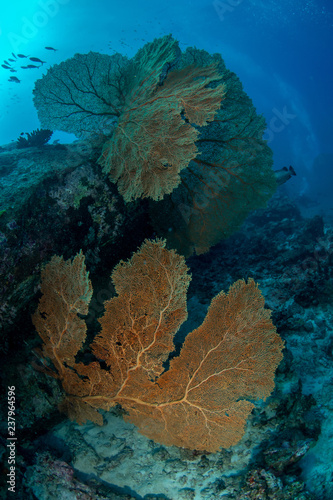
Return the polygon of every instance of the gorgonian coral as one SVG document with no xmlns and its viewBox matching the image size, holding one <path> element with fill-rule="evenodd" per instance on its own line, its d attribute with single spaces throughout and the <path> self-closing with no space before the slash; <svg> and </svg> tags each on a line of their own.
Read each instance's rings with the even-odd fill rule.
<svg viewBox="0 0 333 500">
<path fill-rule="evenodd" d="M 116 54 L 112 56 L 91 52 L 87 54 L 77 54 L 73 57 L 61 63 L 50 68 L 44 76 L 35 82 L 34 95 L 34 104 L 38 112 L 38 116 L 43 127 L 73 133 L 78 136 L 102 132 L 111 133 L 112 126 L 120 115 L 124 100 L 122 75 L 125 67 L 128 63 L 128 59 L 120 54 Z"/>
<path fill-rule="evenodd" d="M 53 133 L 52 130 L 44 129 L 38 129 L 38 128 L 30 133 L 26 133 L 26 138 L 21 134 L 18 138 L 16 144 L 18 149 L 26 148 L 31 147 L 41 147 L 46 144 L 50 140 Z"/>
<path fill-rule="evenodd" d="M 170 245 L 186 255 L 205 252 L 212 246 L 238 229 L 248 214 L 259 207 L 264 207 L 276 189 L 276 182 L 272 168 L 273 162 L 271 150 L 262 138 L 265 128 L 265 119 L 257 114 L 251 100 L 244 91 L 238 77 L 226 68 L 220 54 L 209 55 L 206 51 L 190 48 L 177 61 L 176 69 L 181 69 L 189 66 L 204 67 L 215 64 L 221 79 L 214 84 L 224 83 L 224 99 L 213 120 L 207 126 L 198 128 L 199 134 L 196 144 L 199 153 L 180 174 L 181 182 L 178 187 L 158 204 L 150 203 L 150 211 L 155 229 L 167 239 Z"/>
<path fill-rule="evenodd" d="M 204 67 L 189 66 L 178 71 L 168 72 L 179 55 L 178 43 L 169 35 L 144 46 L 130 62 L 120 55 L 107 56 L 91 52 L 86 55 L 77 54 L 73 58 L 50 69 L 44 77 L 36 82 L 34 101 L 42 123 L 76 134 L 103 130 L 111 135 L 113 119 L 118 118 L 116 129 L 104 146 L 99 162 L 110 175 L 111 180 L 117 183 L 120 192 L 126 201 L 147 197 L 159 200 L 172 191 L 181 182 L 179 174 L 198 153 L 195 143 L 198 137 L 198 131 L 193 125 L 203 126 L 213 119 L 221 104 L 224 92 L 222 83 L 212 88 L 210 84 L 220 78 L 215 65 Z"/>
<path fill-rule="evenodd" d="M 272 169 L 272 152 L 263 139 L 265 119 L 259 116 L 236 75 L 227 69 L 220 55 L 212 55 L 192 47 L 181 53 L 177 42 L 169 35 L 145 45 L 131 60 L 117 54 L 110 56 L 93 53 L 78 55 L 50 69 L 44 77 L 36 82 L 34 101 L 43 126 L 57 128 L 78 134 L 102 132 L 107 136 L 99 161 L 127 202 L 147 197 L 160 203 L 150 205 L 151 219 L 156 230 L 184 254 L 201 253 L 237 229 L 251 210 L 264 206 L 277 186 Z"/>
<path fill-rule="evenodd" d="M 87 312 L 92 290 L 82 253 L 78 254 L 71 263 L 55 255 L 42 273 L 42 297 L 33 318 L 34 325 L 43 341 L 41 356 L 44 360 L 43 371 L 59 379 L 67 395 L 61 407 L 71 418 L 83 424 L 87 419 L 102 424 L 104 420 L 97 409 L 107 410 L 119 403 L 126 412 L 125 419 L 135 424 L 142 434 L 160 443 L 213 452 L 222 447 L 228 448 L 238 442 L 244 433 L 246 418 L 254 407 L 253 400 L 267 399 L 274 387 L 274 373 L 282 357 L 283 342 L 272 323 L 269 310 L 264 308 L 264 300 L 255 282 L 240 280 L 231 286 L 228 294 L 221 292 L 213 299 L 203 322 L 199 327 L 188 334 L 179 355 L 171 360 L 169 369 L 165 370 L 165 362 L 174 348 L 173 337 L 187 317 L 186 296 L 190 279 L 184 258 L 172 250 L 166 250 L 163 240 L 146 241 L 128 262 L 121 261 L 113 270 L 112 279 L 117 295 L 105 303 L 105 312 L 100 321 L 102 329 L 90 346 L 97 360 L 86 365 L 74 359 L 86 339 L 86 324 L 82 318 Z M 47 367 L 50 360 L 54 367 Z"/>
</svg>

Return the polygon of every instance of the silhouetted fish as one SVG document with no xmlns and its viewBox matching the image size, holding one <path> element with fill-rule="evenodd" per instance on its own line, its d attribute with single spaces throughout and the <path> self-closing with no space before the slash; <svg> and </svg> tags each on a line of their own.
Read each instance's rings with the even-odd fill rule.
<svg viewBox="0 0 333 500">
<path fill-rule="evenodd" d="M 15 59 L 16 59 L 16 56 L 13 52 L 12 54 Z"/>
<path fill-rule="evenodd" d="M 21 58 L 26 58 L 30 56 L 26 56 L 22 54 L 21 54 L 16 55 Z"/>
<path fill-rule="evenodd" d="M 46 50 L 51 50 L 56 51 L 59 50 L 52 47 L 45 47 Z"/>
<path fill-rule="evenodd" d="M 7 65 L 3 64 L 0 66 L 6 69 L 11 69 L 11 67 Z"/>
<path fill-rule="evenodd" d="M 20 81 L 17 77 L 13 76 L 7 81 L 13 82 L 20 83 Z"/>
<path fill-rule="evenodd" d="M 293 176 L 297 174 L 292 166 L 289 166 L 289 169 L 286 167 L 281 168 L 280 170 L 274 171 L 275 176 L 277 184 L 280 185 L 284 183 L 288 180 Z"/>
<path fill-rule="evenodd" d="M 14 69 L 10 69 L 10 72 L 16 72 L 18 71 Z"/>
<path fill-rule="evenodd" d="M 12 62 L 15 62 L 15 59 L 9 58 L 8 60 Z"/>
<path fill-rule="evenodd" d="M 47 62 L 45 61 L 43 61 L 38 58 L 34 57 L 30 57 L 30 60 L 34 62 L 38 62 L 42 64 L 42 65 Z"/>
<path fill-rule="evenodd" d="M 8 61 L 4 60 L 4 62 L 5 64 L 10 66 L 10 63 Z"/>
<path fill-rule="evenodd" d="M 21 69 L 29 69 L 38 68 L 41 66 L 32 65 L 28 65 L 26 66 L 22 66 Z"/>
</svg>

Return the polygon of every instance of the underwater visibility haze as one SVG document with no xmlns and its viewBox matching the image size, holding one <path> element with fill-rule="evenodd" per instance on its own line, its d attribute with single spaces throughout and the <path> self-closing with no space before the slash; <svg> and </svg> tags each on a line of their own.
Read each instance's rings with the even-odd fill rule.
<svg viewBox="0 0 333 500">
<path fill-rule="evenodd" d="M 328 0 L 230 0 L 138 1 L 40 0 L 31 2 L 15 1 L 2 7 L 0 37 L 0 329 L 2 404 L 0 498 L 49 499 L 53 498 L 206 500 L 211 499 L 333 499 L 333 215 L 332 84 L 333 8 Z"/>
</svg>

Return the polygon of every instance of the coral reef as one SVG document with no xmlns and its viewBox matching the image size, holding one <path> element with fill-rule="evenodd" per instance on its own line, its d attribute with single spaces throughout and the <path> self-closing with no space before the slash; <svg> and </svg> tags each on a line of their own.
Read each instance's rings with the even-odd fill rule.
<svg viewBox="0 0 333 500">
<path fill-rule="evenodd" d="M 312 497 L 328 500 L 332 497 L 330 474 L 332 459 L 330 443 L 332 389 L 331 378 L 333 315 L 331 303 L 332 265 L 331 255 L 332 229 L 320 219 L 304 220 L 297 208 L 284 196 L 275 196 L 268 208 L 257 212 L 247 220 L 241 231 L 215 247 L 207 254 L 190 258 L 187 262 L 193 276 L 188 292 L 189 319 L 175 336 L 176 353 L 186 334 L 201 325 L 211 299 L 223 288 L 227 289 L 232 282 L 245 276 L 251 276 L 260 284 L 280 335 L 285 338 L 284 360 L 279 366 L 275 381 L 277 390 L 264 406 L 255 408 L 248 419 L 243 438 L 235 447 L 212 454 L 205 454 L 159 445 L 137 433 L 134 426 L 124 421 L 117 406 L 103 414 L 104 427 L 89 425 L 78 426 L 64 419 L 55 431 L 52 426 L 62 418 L 54 409 L 60 398 L 60 390 L 55 379 L 35 371 L 28 365 L 32 349 L 39 343 L 27 328 L 30 321 L 28 316 L 19 324 L 15 318 L 15 329 L 9 339 L 3 369 L 18 391 L 19 413 L 26 416 L 17 420 L 24 437 L 17 464 L 18 473 L 24 474 L 28 467 L 34 466 L 33 457 L 51 446 L 46 436 L 51 436 L 55 460 L 63 460 L 82 473 L 79 480 L 88 485 L 88 474 L 95 475 L 98 493 L 105 484 L 116 498 L 131 497 L 129 487 L 135 497 L 198 498 L 205 500 L 222 497 L 237 498 L 250 491 L 240 489 L 253 486 L 253 499 L 258 495 L 279 495 L 279 499 Z M 280 297 L 281 274 L 295 263 L 300 265 L 299 272 L 303 274 L 302 259 L 318 264 L 311 281 L 320 284 L 317 302 L 309 300 L 300 305 L 294 300 L 298 293 L 286 282 Z M 87 263 L 95 269 L 91 274 L 96 292 L 91 302 L 92 308 L 88 316 L 88 338 L 92 340 L 90 328 L 96 333 L 96 324 L 91 320 L 102 314 L 104 300 L 114 296 L 114 289 L 95 279 L 94 275 L 108 274 L 105 267 L 96 266 L 92 253 Z M 98 215 L 99 208 L 92 203 L 92 198 L 83 198 L 78 209 L 71 209 L 70 216 L 78 211 L 85 218 L 85 199 Z M 110 194 L 120 200 L 110 184 L 110 192 L 96 192 L 95 205 L 101 196 L 101 207 Z M 69 239 L 71 233 L 66 233 L 67 257 L 79 250 Z M 103 253 L 105 238 L 90 251 L 100 250 L 99 255 L 104 263 L 110 252 Z M 34 469 L 35 482 L 45 483 L 42 470 Z M 311 296 L 311 282 L 304 281 L 302 290 Z M 87 364 L 93 360 L 84 347 L 82 358 Z M 7 238 L 21 229 L 8 229 L 4 223 Z M 21 498 L 30 498 L 32 485 L 22 493 Z M 43 258 L 46 262 L 54 252 L 51 245 Z M 282 490 L 277 493 L 271 486 L 282 482 Z M 56 199 L 48 198 L 48 203 L 60 209 Z M 139 241 L 139 237 L 127 251 L 128 257 Z M 70 217 L 65 207 L 61 212 L 62 219 Z M 58 480 L 55 475 L 49 486 L 55 487 Z M 134 228 L 126 232 L 127 242 Z M 6 247 L 10 253 L 14 253 L 13 247 Z M 38 269 L 34 277 L 37 284 Z M 44 233 L 39 226 L 38 234 Z M 113 266 L 109 259 L 108 268 Z"/>
<path fill-rule="evenodd" d="M 285 485 L 282 480 L 274 475 L 270 470 L 260 469 L 256 469 L 249 472 L 246 479 L 246 483 L 241 494 L 237 496 L 237 500 L 290 500 L 315 500 L 315 497 L 308 492 L 304 490 L 304 482 L 295 479 L 289 484 Z"/>
<path fill-rule="evenodd" d="M 43 127 L 73 132 L 84 139 L 69 145 L 30 146 L 41 130 L 0 148 L 0 316 L 3 388 L 16 387 L 17 453 L 16 457 L 17 497 L 28 499 L 51 497 L 85 498 L 248 499 L 333 499 L 332 472 L 333 393 L 331 368 L 333 357 L 333 230 L 327 217 L 304 218 L 288 197 L 276 194 L 271 150 L 262 139 L 265 126 L 236 75 L 226 68 L 221 56 L 192 48 L 182 51 L 171 35 L 147 44 L 131 60 L 121 55 L 80 54 L 52 68 L 35 84 L 34 99 Z M 2 424 L 0 442 L 0 498 L 6 498 L 7 428 Z M 57 407 L 81 422 L 90 418 L 104 425 L 68 421 Z M 32 328 L 31 317 L 43 292 L 34 320 L 44 344 Z M 3 424 L 8 421 L 4 397 L 0 407 Z M 84 253 L 94 292 L 83 266 Z M 274 373 L 281 356 L 282 342 L 285 356 Z M 130 258 L 145 239 L 149 240 Z M 188 268 L 193 276 L 189 285 Z"/>
<path fill-rule="evenodd" d="M 107 288 L 107 272 L 103 269 L 105 262 L 108 270 L 123 256 L 124 249 L 128 248 L 128 255 L 146 237 L 152 233 L 147 228 L 145 208 L 134 205 L 125 205 L 115 186 L 102 176 L 100 169 L 95 165 L 98 154 L 91 144 L 80 142 L 61 147 L 54 145 L 38 150 L 29 148 L 17 149 L 7 145 L 0 154 L 0 176 L 2 188 L 0 198 L 1 213 L 0 218 L 0 319 L 0 345 L 6 349 L 11 345 L 20 344 L 28 334 L 27 330 L 30 320 L 29 306 L 38 288 L 38 277 L 43 264 L 47 262 L 55 252 L 70 255 L 84 249 L 91 270 L 98 268 L 101 276 L 106 276 L 102 287 Z"/>
<path fill-rule="evenodd" d="M 84 483 L 78 480 L 75 476 L 73 468 L 65 461 L 54 458 L 49 452 L 39 454 L 35 465 L 29 467 L 26 472 L 24 479 L 25 484 L 37 499 L 43 500 L 47 498 L 56 498 L 84 500 L 114 500 L 122 498 L 125 500 L 131 500 L 128 495 L 118 495 L 114 494 L 107 488 L 102 488 L 102 485 L 95 486 L 92 480 L 90 485 Z"/>
</svg>

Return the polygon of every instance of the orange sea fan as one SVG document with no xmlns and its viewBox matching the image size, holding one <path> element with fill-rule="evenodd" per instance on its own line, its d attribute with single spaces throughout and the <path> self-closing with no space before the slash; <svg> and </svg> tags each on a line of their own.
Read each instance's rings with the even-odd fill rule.
<svg viewBox="0 0 333 500">
<path fill-rule="evenodd" d="M 246 419 L 254 406 L 253 400 L 267 398 L 274 387 L 274 372 L 282 357 L 283 343 L 271 321 L 270 312 L 264 308 L 264 300 L 254 281 L 238 280 L 230 289 L 228 295 L 222 292 L 213 299 L 203 324 L 187 336 L 179 356 L 172 359 L 168 370 L 164 372 L 164 363 L 174 348 L 173 337 L 187 317 L 186 294 L 190 279 L 184 258 L 172 250 L 166 250 L 164 240 L 146 241 L 128 262 L 121 261 L 111 274 L 117 295 L 105 303 L 105 313 L 101 320 L 102 330 L 92 343 L 92 351 L 98 360 L 87 365 L 75 362 L 75 356 L 85 338 L 85 330 L 76 326 L 81 319 L 72 315 L 75 305 L 91 297 L 91 290 L 81 253 L 71 264 L 55 256 L 44 270 L 42 287 L 43 295 L 33 319 L 35 325 L 44 342 L 43 355 L 53 363 L 56 373 L 68 395 L 60 407 L 72 418 L 82 423 L 89 419 L 102 425 L 102 418 L 98 411 L 120 404 L 126 412 L 125 419 L 135 424 L 141 433 L 160 443 L 213 452 L 222 447 L 228 448 L 238 442 L 243 435 Z"/>
<path fill-rule="evenodd" d="M 127 202 L 139 198 L 149 197 L 156 201 L 171 193 L 181 182 L 179 174 L 198 153 L 195 143 L 200 132 L 192 125 L 203 126 L 213 120 L 224 96 L 224 87 L 221 83 L 214 88 L 208 86 L 221 78 L 215 64 L 205 67 L 197 67 L 192 65 L 177 71 L 170 72 L 161 85 L 157 85 L 156 67 L 161 68 L 161 57 L 165 63 L 172 58 L 174 51 L 174 40 L 170 39 L 169 53 L 165 48 L 165 37 L 147 45 L 145 51 L 137 59 L 136 84 L 129 93 L 126 104 L 115 131 L 104 147 L 99 162 L 109 174 L 112 181 L 117 183 L 119 191 Z M 142 66 L 149 60 L 149 66 L 144 72 Z"/>
</svg>

